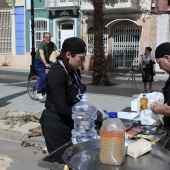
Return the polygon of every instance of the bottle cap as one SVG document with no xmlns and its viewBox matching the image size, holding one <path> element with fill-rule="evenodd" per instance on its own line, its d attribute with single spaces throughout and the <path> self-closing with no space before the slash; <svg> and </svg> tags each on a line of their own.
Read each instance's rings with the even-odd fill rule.
<svg viewBox="0 0 170 170">
<path fill-rule="evenodd" d="M 109 112 L 109 118 L 117 118 L 117 112 Z"/>
<path fill-rule="evenodd" d="M 78 94 L 76 97 L 81 101 L 89 101 L 87 99 L 87 95 L 82 94 Z"/>
<path fill-rule="evenodd" d="M 82 95 L 82 97 L 81 101 L 88 101 L 87 98 L 87 96 L 86 95 Z"/>
</svg>

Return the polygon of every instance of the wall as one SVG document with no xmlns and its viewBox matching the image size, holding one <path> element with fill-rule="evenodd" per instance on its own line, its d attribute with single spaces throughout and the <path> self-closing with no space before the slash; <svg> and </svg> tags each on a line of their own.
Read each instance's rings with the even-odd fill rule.
<svg viewBox="0 0 170 170">
<path fill-rule="evenodd" d="M 18 6 L 24 6 L 24 0 L 15 0 L 15 4 L 16 8 Z"/>
<path fill-rule="evenodd" d="M 25 54 L 24 31 L 24 0 L 16 0 L 15 2 L 15 6 L 12 7 L 11 12 L 11 23 L 12 31 L 11 35 L 12 39 L 12 54 L 1 54 L 0 57 L 0 65 L 18 67 L 22 67 L 26 65 L 25 58 Z"/>
<path fill-rule="evenodd" d="M 126 15 L 120 14 L 116 14 L 114 15 L 112 14 L 104 18 L 104 24 L 105 26 L 110 23 L 112 23 L 108 26 L 109 30 L 112 30 L 112 26 L 115 24 L 120 25 L 128 25 L 132 24 L 132 25 L 136 24 L 142 27 L 141 38 L 140 36 L 139 54 L 139 58 L 142 53 L 143 55 L 146 46 L 150 46 L 150 26 L 151 22 L 149 18 L 144 20 L 141 14 L 132 14 Z M 113 33 L 109 32 L 108 39 L 108 54 L 109 55 L 105 56 L 106 60 L 109 70 L 112 70 L 112 65 L 113 67 L 112 60 L 112 34 Z M 83 66 L 83 69 L 88 70 L 88 69 L 92 70 L 93 58 L 93 56 L 86 56 L 86 61 Z M 83 22 L 82 27 L 83 39 L 86 40 L 86 34 L 87 28 L 89 23 L 91 23 L 93 19 L 91 18 Z M 118 19 L 120 19 L 120 21 L 115 21 Z M 114 21 L 113 22 L 113 23 L 110 22 Z M 127 19 L 129 20 L 124 20 Z M 122 22 L 121 20 L 122 18 Z"/>
<path fill-rule="evenodd" d="M 154 11 L 158 11 L 158 10 L 162 11 L 167 9 L 170 8 L 170 6 L 168 6 L 168 0 L 154 0 L 151 2 L 155 3 L 156 6 Z"/>
<path fill-rule="evenodd" d="M 25 67 L 26 65 L 26 56 L 24 55 L 11 55 L 5 54 L 1 56 L 0 57 L 0 66 L 4 66 L 19 67 Z"/>
<path fill-rule="evenodd" d="M 24 55 L 25 53 L 25 47 L 24 32 L 24 7 L 16 7 L 15 11 L 16 15 L 15 23 L 16 31 L 16 55 Z"/>
<path fill-rule="evenodd" d="M 25 25 L 26 39 L 25 38 L 26 42 L 26 52 L 30 52 L 31 50 L 31 45 L 30 47 L 31 43 L 30 44 L 31 40 L 30 42 L 31 34 L 31 29 L 30 31 L 31 23 L 31 13 L 30 11 L 26 11 L 26 20 L 25 18 L 26 22 Z M 49 15 L 48 11 L 37 10 L 39 11 L 35 11 L 34 14 L 34 18 L 48 18 L 48 13 Z M 51 21 L 49 26 L 50 30 L 51 34 L 52 33 L 51 31 L 54 31 L 52 30 L 53 28 Z"/>
<path fill-rule="evenodd" d="M 24 4 L 24 0 L 16 0 L 16 23 L 15 21 L 16 27 L 16 53 L 17 55 L 9 56 L 11 55 L 3 55 L 1 58 L 0 65 L 3 63 L 9 63 L 10 66 L 24 66 L 29 67 L 31 61 L 30 50 L 31 52 L 30 40 L 31 34 L 30 25 L 31 15 L 30 10 L 26 10 L 25 15 L 25 28 L 21 27 L 24 23 L 24 18 L 23 20 L 24 12 L 24 8 L 22 8 Z M 153 50 L 153 55 L 157 44 L 157 21 L 158 15 L 156 14 L 151 14 L 150 17 L 145 20 L 141 18 L 140 14 L 127 15 L 119 14 L 111 14 L 106 17 L 109 17 L 104 19 L 105 25 L 111 21 L 112 20 L 119 18 L 128 18 L 134 21 L 140 25 L 142 26 L 142 30 L 140 44 L 139 54 L 143 53 L 146 46 L 151 46 Z M 34 17 L 40 17 L 49 18 L 49 11 L 45 10 L 44 5 L 45 5 L 45 1 L 34 1 L 34 6 L 35 10 Z M 77 21 L 77 36 L 80 37 L 86 42 L 86 36 L 87 26 L 88 24 L 85 19 L 81 20 L 80 16 L 76 16 L 78 20 Z M 152 12 L 158 12 L 158 8 L 160 10 L 164 10 L 168 8 L 170 8 L 170 6 L 168 6 L 168 0 L 153 0 L 151 1 L 157 3 L 158 7 L 152 8 Z M 108 41 L 109 46 L 108 50 L 108 54 L 106 57 L 110 70 L 112 66 L 112 48 L 111 44 L 112 42 L 112 38 L 110 37 Z M 83 69 L 87 70 L 92 69 L 93 56 L 86 56 L 86 62 L 83 66 Z M 53 18 L 52 17 L 49 23 L 50 31 L 53 35 L 53 21 L 52 23 Z M 23 42 L 24 40 L 24 29 L 25 29 L 25 44 Z M 51 58 L 55 59 L 55 56 Z M 53 16 L 54 18 L 57 16 Z M 83 24 L 80 23 L 83 22 Z"/>
</svg>

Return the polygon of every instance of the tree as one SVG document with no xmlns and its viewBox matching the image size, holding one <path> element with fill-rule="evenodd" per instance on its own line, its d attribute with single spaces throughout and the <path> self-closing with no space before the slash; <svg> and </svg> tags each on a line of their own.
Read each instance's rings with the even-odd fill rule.
<svg viewBox="0 0 170 170">
<path fill-rule="evenodd" d="M 92 85 L 102 85 L 100 86 L 107 85 L 111 85 L 109 78 L 107 74 L 108 71 L 106 63 L 104 54 L 103 41 L 103 15 L 104 17 L 103 10 L 103 0 L 93 0 L 94 12 L 93 16 L 94 20 L 94 53 L 93 68 Z"/>
</svg>

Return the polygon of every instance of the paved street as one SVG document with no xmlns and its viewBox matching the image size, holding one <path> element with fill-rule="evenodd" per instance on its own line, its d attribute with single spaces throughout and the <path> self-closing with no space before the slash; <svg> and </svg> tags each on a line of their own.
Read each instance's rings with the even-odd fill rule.
<svg viewBox="0 0 170 170">
<path fill-rule="evenodd" d="M 140 94 L 143 87 L 140 74 L 134 74 L 136 82 L 137 90 L 134 85 L 132 89 L 132 81 L 131 76 L 128 71 L 128 73 L 119 73 L 109 72 L 109 77 L 111 81 L 114 85 L 109 87 L 105 86 L 94 86 L 90 85 L 91 81 L 91 72 L 82 72 L 82 82 L 87 84 L 87 89 L 86 93 L 91 104 L 97 107 L 98 110 L 103 111 L 103 109 L 110 111 L 119 111 L 124 109 L 130 106 L 131 100 L 135 99 Z M 0 67 L 0 114 L 3 114 L 7 112 L 18 111 L 23 111 L 31 113 L 41 113 L 44 107 L 44 103 L 37 101 L 32 101 L 27 93 L 26 85 L 29 73 L 29 69 L 19 69 L 7 67 Z M 21 139 L 24 134 L 16 132 L 7 131 L 1 130 L 0 137 L 0 154 L 6 155 L 10 157 L 13 161 L 9 170 L 33 170 L 31 169 L 38 170 L 44 168 L 37 167 L 37 161 L 46 155 L 43 155 L 41 150 L 37 150 L 37 148 L 26 147 L 26 148 L 20 146 Z M 166 75 L 157 75 L 153 84 L 153 91 L 161 91 L 162 88 L 168 76 Z M 33 139 L 30 140 L 35 140 L 35 143 L 40 143 L 45 146 L 43 137 L 39 138 Z"/>
<path fill-rule="evenodd" d="M 37 166 L 37 163 L 39 159 L 45 156 L 42 152 L 43 151 L 36 149 L 38 148 L 28 147 L 30 148 L 25 147 L 21 147 L 20 145 L 20 141 L 15 140 L 15 141 L 3 139 L 0 139 L 0 154 L 5 155 L 7 155 L 12 161 L 11 167 L 7 168 L 10 170 L 45 170 L 44 168 L 41 168 Z M 19 134 L 18 136 L 20 136 Z"/>
<path fill-rule="evenodd" d="M 132 81 L 131 76 L 127 73 L 117 73 L 109 72 L 109 77 L 111 82 L 115 84 L 115 85 L 109 87 L 105 86 L 95 86 L 89 85 L 91 82 L 91 72 L 82 72 L 82 82 L 87 84 L 87 89 L 86 93 L 88 97 L 90 103 L 94 104 L 100 111 L 106 109 L 114 111 L 118 111 L 130 105 L 130 101 L 138 96 L 143 88 L 143 85 L 141 81 L 141 74 L 135 74 L 136 83 L 137 91 L 133 82 L 133 89 L 132 86 Z M 0 96 L 0 110 L 20 111 L 35 112 L 41 112 L 45 104 L 40 102 L 31 100 L 27 92 L 26 86 L 27 84 L 27 78 L 29 74 L 29 69 L 20 69 L 5 67 L 0 67 L 0 87 L 1 91 Z M 155 81 L 153 84 L 153 91 L 161 91 L 162 87 L 163 87 L 164 83 L 168 76 L 166 75 L 159 75 L 155 77 Z"/>
</svg>

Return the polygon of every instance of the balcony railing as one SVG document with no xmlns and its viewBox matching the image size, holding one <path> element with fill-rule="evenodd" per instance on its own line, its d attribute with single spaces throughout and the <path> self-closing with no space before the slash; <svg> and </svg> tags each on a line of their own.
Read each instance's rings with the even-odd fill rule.
<svg viewBox="0 0 170 170">
<path fill-rule="evenodd" d="M 111 12 L 118 11 L 123 11 L 121 12 L 132 11 L 137 10 L 138 6 L 138 4 L 140 0 L 118 0 L 115 2 L 116 1 L 111 2 L 107 0 L 104 1 L 104 6 L 103 8 L 104 12 L 108 12 L 113 11 Z M 92 11 L 94 10 L 93 5 L 93 0 L 82 0 L 81 6 L 80 9 L 86 11 Z"/>
<path fill-rule="evenodd" d="M 45 5 L 46 9 L 52 10 L 50 9 L 58 10 L 62 8 L 70 9 L 68 8 L 72 9 L 70 8 L 79 8 L 80 5 L 80 1 L 78 0 L 46 0 L 45 3 L 46 1 Z"/>
</svg>

